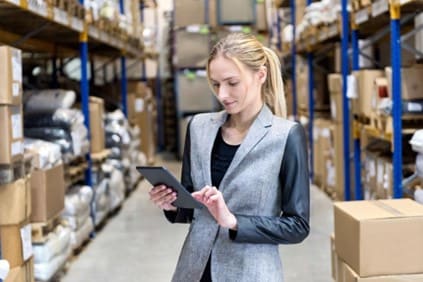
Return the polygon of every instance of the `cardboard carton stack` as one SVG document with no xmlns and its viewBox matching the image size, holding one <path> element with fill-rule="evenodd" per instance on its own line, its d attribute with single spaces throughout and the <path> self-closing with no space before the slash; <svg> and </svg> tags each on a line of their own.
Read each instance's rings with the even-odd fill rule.
<svg viewBox="0 0 423 282">
<path fill-rule="evenodd" d="M 334 280 L 338 282 L 359 282 L 414 281 L 423 281 L 423 236 L 423 206 L 415 201 L 408 199 L 398 200 L 359 201 L 351 202 L 341 202 L 335 203 L 334 210 L 335 232 L 332 242 L 332 272 Z"/>
<path fill-rule="evenodd" d="M 140 129 L 141 139 L 140 150 L 147 156 L 147 162 L 151 164 L 155 162 L 156 136 L 155 134 L 157 122 L 156 118 L 157 114 L 155 101 L 151 90 L 145 83 L 137 81 L 132 82 L 128 82 L 128 98 L 127 102 L 128 110 L 128 119 L 131 125 L 137 125 Z"/>
<path fill-rule="evenodd" d="M 29 221 L 31 214 L 31 201 L 30 170 L 28 170 L 29 174 L 25 175 L 23 168 L 23 143 L 22 104 L 22 74 L 21 51 L 17 49 L 5 46 L 0 47 L 0 126 L 3 130 L 0 140 L 0 257 L 8 261 L 10 265 L 11 270 L 5 281 L 34 281 L 33 270 L 31 235 L 31 228 Z"/>
</svg>

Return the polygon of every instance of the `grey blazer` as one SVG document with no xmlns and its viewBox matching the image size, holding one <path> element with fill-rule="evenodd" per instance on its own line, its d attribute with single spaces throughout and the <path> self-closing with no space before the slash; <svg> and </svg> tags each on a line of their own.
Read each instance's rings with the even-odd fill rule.
<svg viewBox="0 0 423 282">
<path fill-rule="evenodd" d="M 299 243 L 309 234 L 309 182 L 307 152 L 303 128 L 296 123 L 274 116 L 267 106 L 263 107 L 236 153 L 219 187 L 230 210 L 237 217 L 238 225 L 237 231 L 229 230 L 218 225 L 207 209 L 197 210 L 180 209 L 176 212 L 164 212 L 169 221 L 191 223 L 190 227 L 181 252 L 172 281 L 183 282 L 199 281 L 210 255 L 212 281 L 255 281 L 283 281 L 282 268 L 277 244 Z M 187 133 L 182 172 L 182 183 L 191 191 L 198 190 L 211 183 L 211 153 L 218 130 L 228 117 L 226 112 L 196 115 L 191 121 Z"/>
</svg>

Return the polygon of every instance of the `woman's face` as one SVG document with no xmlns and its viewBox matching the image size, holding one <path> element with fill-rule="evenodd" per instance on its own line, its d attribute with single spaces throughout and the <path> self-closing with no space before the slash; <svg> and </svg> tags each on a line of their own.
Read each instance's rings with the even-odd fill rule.
<svg viewBox="0 0 423 282">
<path fill-rule="evenodd" d="M 255 111 L 262 107 L 261 86 L 265 80 L 266 74 L 265 69 L 257 72 L 252 71 L 242 64 L 236 64 L 233 60 L 220 55 L 210 62 L 209 67 L 210 80 L 215 94 L 220 103 L 224 106 L 225 110 L 230 114 L 236 114 L 250 110 Z"/>
</svg>

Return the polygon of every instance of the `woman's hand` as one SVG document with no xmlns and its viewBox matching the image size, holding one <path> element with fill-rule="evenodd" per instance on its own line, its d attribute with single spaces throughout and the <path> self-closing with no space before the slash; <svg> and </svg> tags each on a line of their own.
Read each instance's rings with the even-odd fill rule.
<svg viewBox="0 0 423 282">
<path fill-rule="evenodd" d="M 227 228 L 237 230 L 237 221 L 235 216 L 231 213 L 226 204 L 222 194 L 216 187 L 206 186 L 199 191 L 191 193 L 195 199 L 204 204 L 220 226 Z"/>
<path fill-rule="evenodd" d="M 177 199 L 177 194 L 171 189 L 164 185 L 159 185 L 152 188 L 149 193 L 150 197 L 150 199 L 155 205 L 164 210 L 169 211 L 176 211 L 177 209 L 176 207 L 171 204 Z"/>
</svg>

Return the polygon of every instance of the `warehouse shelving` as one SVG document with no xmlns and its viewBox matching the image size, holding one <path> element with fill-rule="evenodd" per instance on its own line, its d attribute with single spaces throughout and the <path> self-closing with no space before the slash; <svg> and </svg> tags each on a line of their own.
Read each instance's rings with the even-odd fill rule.
<svg viewBox="0 0 423 282">
<path fill-rule="evenodd" d="M 350 13 L 347 12 L 347 1 L 341 0 L 342 8 L 340 21 L 324 27 L 312 28 L 290 45 L 292 57 L 299 53 L 308 53 L 309 73 L 312 73 L 311 68 L 313 64 L 313 53 L 323 48 L 329 43 L 341 41 L 343 86 L 343 101 L 344 161 L 345 181 L 345 200 L 350 200 L 351 195 L 350 184 L 350 147 L 349 142 L 350 128 L 348 99 L 346 95 L 347 91 L 347 77 L 350 72 L 349 48 L 351 43 L 352 63 L 352 71 L 359 70 L 359 56 L 367 56 L 360 51 L 358 43 L 359 36 L 371 36 L 372 44 L 387 34 L 391 34 L 392 90 L 393 105 L 401 105 L 401 46 L 408 51 L 419 55 L 423 54 L 414 48 L 404 43 L 407 38 L 422 30 L 423 26 L 418 27 L 401 36 L 401 25 L 408 23 L 414 17 L 416 12 L 423 9 L 423 2 L 411 0 L 394 1 L 382 0 L 373 1 L 371 5 Z M 402 134 L 409 133 L 411 129 L 402 129 L 402 108 L 393 106 L 392 118 L 386 120 L 393 122 L 392 133 L 387 133 L 370 126 L 365 127 L 367 134 L 391 142 L 393 146 L 393 156 L 394 178 L 393 186 L 394 198 L 402 198 Z M 355 199 L 363 199 L 363 194 L 361 183 L 360 139 L 356 129 L 354 133 L 354 159 Z M 292 15 L 295 15 L 295 1 L 291 1 Z M 313 80 L 311 75 L 309 91 L 313 90 Z M 291 58 L 292 62 L 292 68 L 295 70 L 295 58 Z M 295 98 L 296 90 L 296 85 L 293 81 L 293 92 Z M 410 13 L 404 16 L 400 16 L 400 11 Z M 295 35 L 295 17 L 292 22 Z M 356 120 L 354 121 L 354 128 L 358 128 Z M 279 1 L 283 6 L 288 1 Z M 297 106 L 294 101 L 294 113 Z M 309 109 L 314 109 L 311 103 Z M 349 36 L 341 36 L 348 33 Z M 351 42 L 348 40 L 351 35 Z M 295 71 L 293 77 L 295 81 Z"/>
<path fill-rule="evenodd" d="M 81 61 L 81 74 L 80 89 L 82 101 L 81 105 L 85 118 L 85 125 L 89 130 L 89 112 L 88 108 L 89 92 L 88 69 L 89 53 L 102 58 L 113 58 L 121 56 L 122 66 L 121 70 L 122 84 L 122 107 L 126 113 L 126 77 L 125 56 L 140 58 L 143 54 L 143 45 L 141 39 L 132 37 L 122 30 L 118 30 L 109 26 L 89 22 L 86 16 L 83 1 L 31 1 L 27 0 L 13 1 L 0 0 L 0 33 L 2 43 L 21 49 L 27 52 L 44 54 L 54 58 L 72 58 L 79 57 Z M 85 179 L 87 185 L 91 185 L 90 156 L 87 156 L 88 166 Z M 123 0 L 120 4 L 121 12 L 123 11 Z"/>
</svg>

